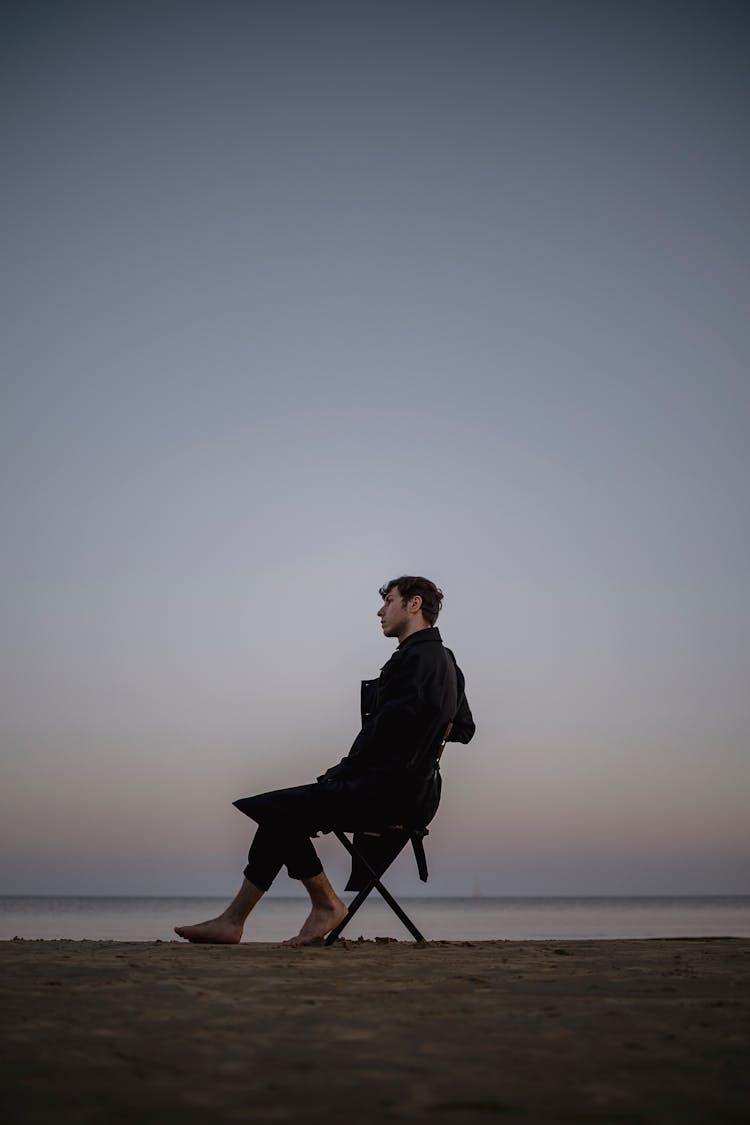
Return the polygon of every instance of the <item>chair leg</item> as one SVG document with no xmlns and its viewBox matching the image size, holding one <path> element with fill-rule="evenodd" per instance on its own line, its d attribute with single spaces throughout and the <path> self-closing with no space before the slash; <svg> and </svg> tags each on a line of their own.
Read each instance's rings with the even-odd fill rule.
<svg viewBox="0 0 750 1125">
<path fill-rule="evenodd" d="M 411 934 L 417 942 L 424 942 L 425 938 L 406 914 L 395 899 L 391 895 L 378 879 L 374 884 L 381 895 Z"/>
<path fill-rule="evenodd" d="M 350 905 L 347 914 L 340 924 L 326 936 L 325 944 L 330 945 L 334 943 L 347 924 L 368 896 L 373 888 L 377 889 L 381 896 L 412 935 L 417 942 L 425 942 L 424 937 L 398 903 L 381 882 L 376 872 L 363 857 L 359 856 L 360 860 L 371 874 L 372 878 L 369 884 L 361 891 L 357 895 Z M 352 856 L 356 854 L 355 849 L 343 832 L 335 831 L 336 836 Z"/>
</svg>

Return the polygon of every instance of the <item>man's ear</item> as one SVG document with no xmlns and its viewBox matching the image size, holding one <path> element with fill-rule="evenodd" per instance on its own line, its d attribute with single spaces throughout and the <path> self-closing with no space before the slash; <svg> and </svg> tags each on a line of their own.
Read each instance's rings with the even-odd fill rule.
<svg viewBox="0 0 750 1125">
<path fill-rule="evenodd" d="M 419 612 L 422 607 L 422 595 L 415 595 L 410 601 L 410 608 L 414 607 L 415 612 Z"/>
</svg>

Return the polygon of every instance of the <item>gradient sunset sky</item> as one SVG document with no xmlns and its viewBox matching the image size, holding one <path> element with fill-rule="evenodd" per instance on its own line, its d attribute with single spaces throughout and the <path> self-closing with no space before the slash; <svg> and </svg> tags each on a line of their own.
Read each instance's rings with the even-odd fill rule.
<svg viewBox="0 0 750 1125">
<path fill-rule="evenodd" d="M 230 806 L 235 797 L 312 779 L 346 752 L 358 728 L 359 679 L 373 677 L 394 648 L 378 629 L 379 584 L 403 572 L 431 576 L 447 594 L 439 625 L 464 670 L 478 735 L 444 755 L 444 801 L 429 842 L 430 894 L 750 893 L 750 354 L 748 12 L 746 3 L 494 2 L 33 2 L 4 3 L 0 39 L 3 225 L 1 698 L 0 893 L 225 894 L 240 882 L 250 823 Z M 339 885 L 346 869 L 336 843 L 324 839 L 320 853 Z M 392 885 L 415 892 L 418 879 L 406 857 Z M 281 876 L 277 893 L 299 890 Z"/>
</svg>

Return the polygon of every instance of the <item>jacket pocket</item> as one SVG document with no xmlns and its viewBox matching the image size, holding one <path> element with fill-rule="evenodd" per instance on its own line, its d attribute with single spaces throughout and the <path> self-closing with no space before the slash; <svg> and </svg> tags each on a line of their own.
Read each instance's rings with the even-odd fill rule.
<svg viewBox="0 0 750 1125">
<path fill-rule="evenodd" d="M 361 682 L 361 718 L 363 726 L 374 710 L 378 691 L 379 679 L 377 678 L 373 680 L 366 680 Z"/>
</svg>

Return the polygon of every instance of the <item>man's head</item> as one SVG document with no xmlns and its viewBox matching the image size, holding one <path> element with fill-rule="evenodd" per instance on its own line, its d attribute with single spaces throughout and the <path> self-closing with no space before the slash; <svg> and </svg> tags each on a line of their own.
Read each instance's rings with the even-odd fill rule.
<svg viewBox="0 0 750 1125">
<path fill-rule="evenodd" d="M 384 603 L 378 612 L 384 635 L 396 637 L 400 642 L 415 631 L 433 626 L 440 611 L 443 595 L 442 591 L 430 580 L 420 576 L 403 576 L 388 582 L 379 591 Z"/>
</svg>

